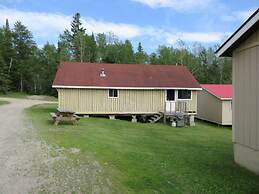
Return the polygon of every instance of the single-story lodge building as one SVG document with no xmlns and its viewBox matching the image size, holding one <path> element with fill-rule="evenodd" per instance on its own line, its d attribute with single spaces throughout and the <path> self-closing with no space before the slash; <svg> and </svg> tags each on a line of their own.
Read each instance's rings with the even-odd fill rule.
<svg viewBox="0 0 259 194">
<path fill-rule="evenodd" d="M 58 105 L 59 109 L 70 110 L 82 115 L 108 115 L 114 117 L 120 115 L 127 115 L 135 117 L 139 115 L 150 115 L 162 112 L 171 112 L 180 111 L 192 115 L 197 114 L 197 91 L 201 90 L 199 83 L 185 66 L 165 65 L 129 64 L 107 64 L 91 63 L 69 62 L 62 62 L 59 67 L 52 87 L 58 90 Z"/>
</svg>

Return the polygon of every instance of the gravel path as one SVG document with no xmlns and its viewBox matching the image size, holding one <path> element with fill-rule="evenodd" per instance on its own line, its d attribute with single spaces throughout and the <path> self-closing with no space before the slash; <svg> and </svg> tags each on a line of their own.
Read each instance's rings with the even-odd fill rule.
<svg viewBox="0 0 259 194">
<path fill-rule="evenodd" d="M 44 103 L 44 101 L 27 100 L 6 98 L 0 98 L 10 102 L 10 104 L 0 106 L 0 193 L 25 193 L 29 191 L 32 187 L 37 185 L 38 180 L 29 173 L 31 168 L 33 158 L 37 151 L 39 145 L 32 145 L 25 143 L 26 139 L 25 137 L 26 129 L 24 122 L 25 118 L 23 112 L 24 109 L 36 104 Z M 32 144 L 37 142 L 31 142 Z M 27 176 L 29 174 L 31 175 Z"/>
<path fill-rule="evenodd" d="M 23 111 L 24 109 L 37 104 L 50 103 L 45 101 L 24 99 L 0 98 L 10 102 L 10 104 L 0 106 L 0 194 L 9 194 L 42 193 L 111 193 L 110 190 L 111 185 L 108 179 L 103 179 L 102 170 L 100 166 L 97 162 L 90 159 L 81 161 L 80 160 L 74 161 L 66 157 L 66 153 L 73 154 L 78 152 L 76 148 L 71 151 L 63 148 L 53 148 L 43 142 L 39 141 L 35 134 L 36 131 L 26 119 Z"/>
</svg>

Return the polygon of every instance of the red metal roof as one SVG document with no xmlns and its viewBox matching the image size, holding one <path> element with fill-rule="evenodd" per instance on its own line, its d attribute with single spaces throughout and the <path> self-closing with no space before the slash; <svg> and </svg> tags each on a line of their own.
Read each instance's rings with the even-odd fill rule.
<svg viewBox="0 0 259 194">
<path fill-rule="evenodd" d="M 224 99 L 232 99 L 232 85 L 230 84 L 201 84 L 201 87 L 215 96 L 223 100 Z"/>
<path fill-rule="evenodd" d="M 183 88 L 200 88 L 200 85 L 194 77 L 187 68 L 183 66 L 163 65 L 156 65 L 134 64 L 106 64 L 90 63 L 68 62 L 62 62 L 59 67 L 55 79 L 52 86 L 57 88 L 61 86 L 66 87 L 72 86 L 89 87 L 136 87 L 165 88 L 170 87 Z M 102 69 L 104 69 L 105 77 L 100 76 Z"/>
</svg>

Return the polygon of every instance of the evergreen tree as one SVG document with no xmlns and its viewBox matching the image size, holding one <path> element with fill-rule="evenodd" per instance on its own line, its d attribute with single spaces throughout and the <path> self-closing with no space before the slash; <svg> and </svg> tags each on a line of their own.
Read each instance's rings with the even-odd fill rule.
<svg viewBox="0 0 259 194">
<path fill-rule="evenodd" d="M 95 62 L 97 58 L 97 46 L 94 34 L 92 33 L 90 41 L 90 62 Z"/>
<path fill-rule="evenodd" d="M 1 42 L 2 42 L 1 46 L 2 54 L 3 59 L 5 63 L 9 65 L 9 71 L 11 70 L 14 54 L 13 44 L 12 41 L 13 41 L 12 32 L 9 26 L 9 23 L 7 18 L 6 23 L 6 24 L 3 29 L 3 37 Z"/>
<path fill-rule="evenodd" d="M 148 59 L 148 55 L 145 53 L 143 48 L 140 42 L 139 42 L 138 46 L 137 51 L 135 54 L 135 62 L 138 64 L 143 64 L 147 63 Z"/>
<path fill-rule="evenodd" d="M 121 62 L 120 55 L 121 50 L 122 46 L 122 43 L 118 42 L 119 43 L 109 44 L 107 45 L 106 50 L 105 56 L 103 60 L 103 62 L 110 63 L 119 63 L 120 60 Z"/>
<path fill-rule="evenodd" d="M 71 47 L 73 55 L 75 61 L 79 61 L 83 62 L 84 60 L 83 61 L 86 51 L 85 52 L 86 44 L 86 40 L 85 42 L 86 36 L 85 30 L 82 26 L 82 23 L 80 17 L 81 17 L 79 13 L 76 13 L 73 17 L 73 22 L 72 20 L 71 27 L 70 40 L 67 41 L 71 42 Z"/>
<path fill-rule="evenodd" d="M 10 29 L 8 20 L 6 20 L 6 25 L 1 29 L 0 30 L 0 43 L 1 41 L 0 52 L 1 53 L 0 58 L 1 62 L 0 60 L 1 66 L 0 64 L 1 78 L 1 85 L 3 86 L 0 86 L 3 89 L 0 89 L 2 92 L 6 92 L 10 87 L 11 89 L 10 72 L 12 65 L 14 52 L 12 42 L 12 33 Z"/>
<path fill-rule="evenodd" d="M 97 54 L 97 61 L 99 62 L 103 62 L 104 58 L 105 58 L 107 45 L 106 36 L 103 32 L 102 34 L 97 34 L 96 38 Z"/>
<path fill-rule="evenodd" d="M 65 30 L 63 34 L 60 34 L 58 44 L 59 61 L 61 62 L 64 61 L 68 61 L 72 60 L 71 42 L 71 36 L 69 31 L 67 30 Z"/>
<path fill-rule="evenodd" d="M 7 93 L 7 91 L 9 90 L 10 80 L 9 82 L 8 70 L 7 66 L 4 61 L 1 55 L 0 56 L 0 93 L 5 93 L 3 94 Z"/>
<path fill-rule="evenodd" d="M 134 63 L 134 54 L 133 47 L 130 41 L 128 40 L 126 40 L 122 46 L 121 48 L 120 57 L 119 55 L 120 59 L 120 61 L 118 62 L 123 63 Z"/>
<path fill-rule="evenodd" d="M 56 73 L 59 62 L 59 54 L 57 48 L 52 44 L 46 43 L 42 49 L 41 50 L 41 60 L 42 58 L 41 65 L 41 73 L 35 77 L 35 80 L 41 82 L 37 82 L 40 84 L 38 88 L 40 88 L 40 92 L 44 94 L 48 93 L 54 95 L 56 92 L 52 89 L 51 85 L 52 86 L 53 79 Z"/>
<path fill-rule="evenodd" d="M 81 19 L 80 13 L 76 13 L 73 17 L 73 20 L 71 24 L 71 34 L 74 39 L 76 35 L 80 32 L 84 34 L 85 34 L 85 29 L 82 27 L 82 23 L 80 17 Z"/>
<path fill-rule="evenodd" d="M 156 53 L 151 53 L 149 57 L 150 64 L 158 64 L 158 59 Z"/>
<path fill-rule="evenodd" d="M 87 43 L 89 38 L 84 32 L 78 31 L 80 32 L 77 32 L 74 38 L 72 43 L 73 47 L 74 60 L 77 61 L 83 62 L 85 61 L 89 61 L 90 59 L 89 54 L 90 50 L 86 48 L 90 46 L 91 45 L 87 45 Z"/>
<path fill-rule="evenodd" d="M 26 26 L 25 26 L 20 22 L 16 22 L 14 25 L 13 37 L 14 37 L 13 43 L 16 54 L 15 61 L 15 71 L 14 71 L 12 76 L 14 84 L 15 82 L 16 84 L 16 88 L 20 90 L 20 92 L 24 92 L 24 88 L 29 88 L 30 83 L 31 84 L 30 80 L 26 78 L 30 77 L 29 73 L 30 74 L 31 73 L 30 69 L 31 67 L 29 62 L 30 58 L 31 57 L 33 52 L 33 48 L 35 47 L 35 42 L 34 44 L 32 33 L 28 30 Z"/>
</svg>

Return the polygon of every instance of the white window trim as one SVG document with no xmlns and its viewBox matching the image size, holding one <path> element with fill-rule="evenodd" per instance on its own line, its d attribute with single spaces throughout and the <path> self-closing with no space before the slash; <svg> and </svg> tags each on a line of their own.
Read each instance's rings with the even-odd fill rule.
<svg viewBox="0 0 259 194">
<path fill-rule="evenodd" d="M 191 101 L 192 99 L 193 94 L 192 96 L 192 92 L 193 93 L 191 90 L 191 98 L 189 99 L 179 99 L 178 96 L 178 89 L 177 92 L 177 100 L 180 101 Z"/>
<path fill-rule="evenodd" d="M 113 88 L 109 88 L 111 89 L 108 89 L 108 98 L 112 99 L 116 99 L 119 98 L 119 89 Z M 109 90 L 113 90 L 117 90 L 117 97 L 110 97 L 109 94 Z"/>
<path fill-rule="evenodd" d="M 167 98 L 167 90 L 165 90 L 165 101 L 168 102 L 184 101 L 189 101 L 193 100 L 193 92 L 191 89 L 191 98 L 189 99 L 179 99 L 178 96 L 178 90 L 175 90 L 175 98 L 174 99 L 176 100 L 172 101 L 168 101 Z"/>
</svg>

